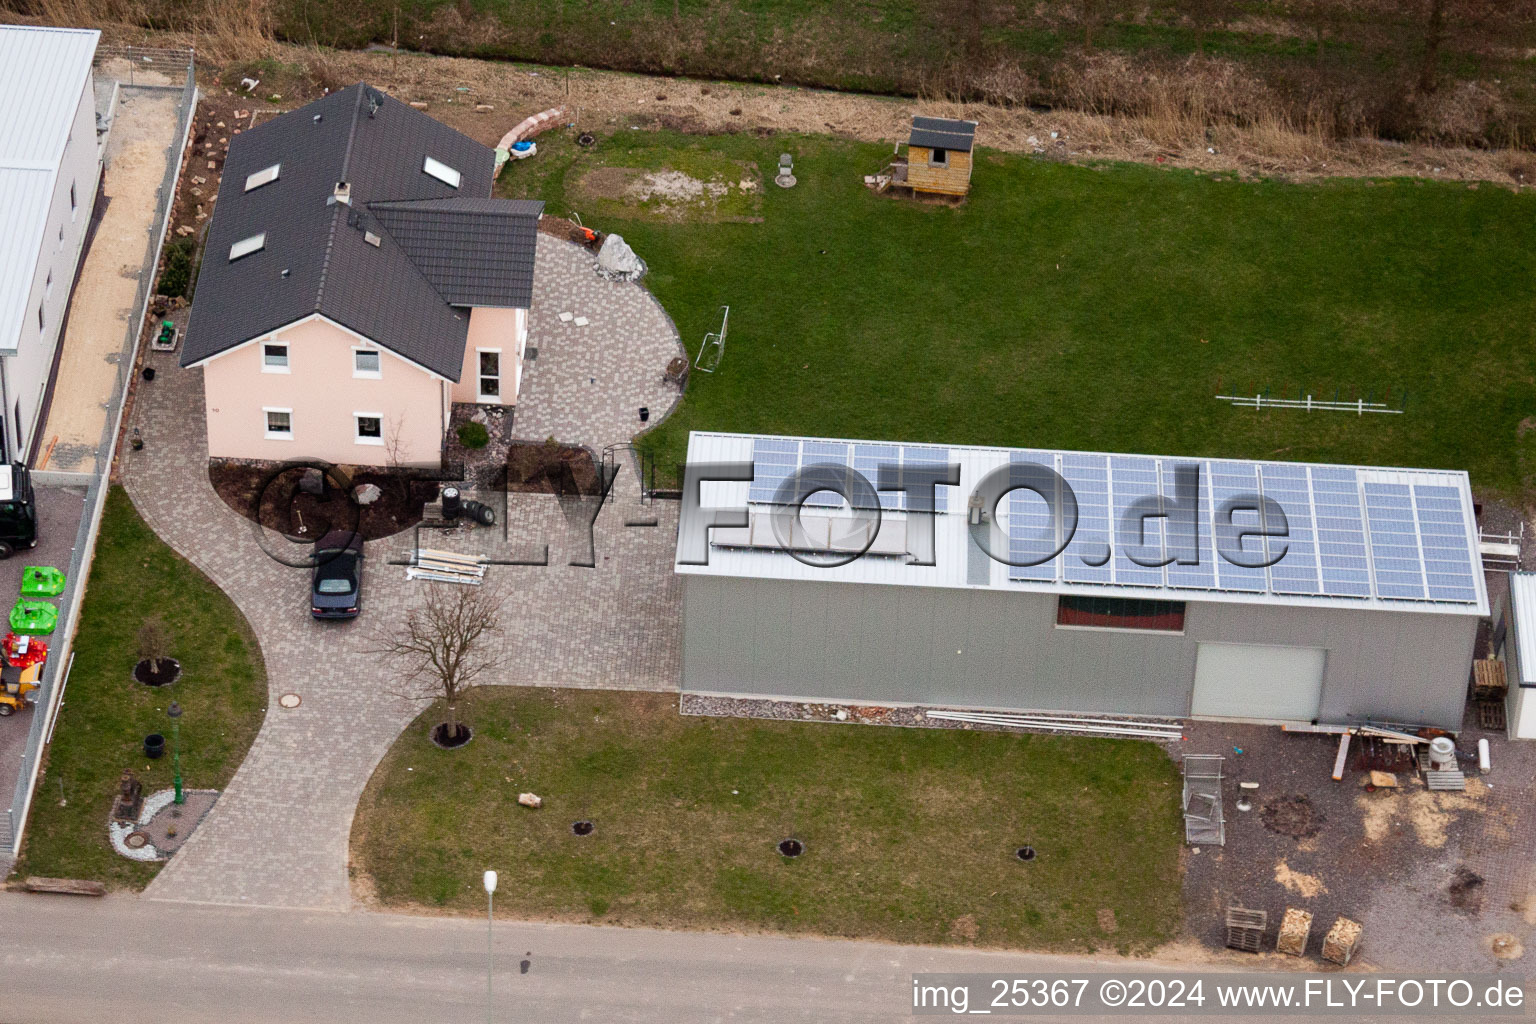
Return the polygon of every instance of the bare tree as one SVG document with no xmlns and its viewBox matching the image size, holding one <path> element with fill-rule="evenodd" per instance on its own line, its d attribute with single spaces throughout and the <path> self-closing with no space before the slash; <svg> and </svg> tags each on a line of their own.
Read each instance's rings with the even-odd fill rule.
<svg viewBox="0 0 1536 1024">
<path fill-rule="evenodd" d="M 403 411 L 390 416 L 383 425 L 383 437 L 386 465 L 395 479 L 395 484 L 400 490 L 402 501 L 410 498 L 410 485 L 405 473 L 405 456 L 408 450 L 404 439 L 403 428 L 405 415 Z"/>
<path fill-rule="evenodd" d="M 159 674 L 162 661 L 169 659 L 172 639 L 168 629 L 160 617 L 154 616 L 145 620 L 137 632 L 138 652 L 141 660 L 149 663 L 150 672 L 155 675 Z"/>
<path fill-rule="evenodd" d="M 506 595 L 493 587 L 429 582 L 425 604 L 412 610 L 400 626 L 375 629 L 364 652 L 385 656 L 402 669 L 394 694 L 417 702 L 445 701 L 449 737 L 458 735 L 460 725 L 456 705 L 463 694 L 485 672 L 501 660 L 492 643 L 502 630 L 501 611 Z"/>
</svg>

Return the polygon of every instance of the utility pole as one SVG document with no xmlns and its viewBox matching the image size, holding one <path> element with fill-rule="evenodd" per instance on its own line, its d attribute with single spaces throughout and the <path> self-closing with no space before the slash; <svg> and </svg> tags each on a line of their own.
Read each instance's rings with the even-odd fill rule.
<svg viewBox="0 0 1536 1024">
<path fill-rule="evenodd" d="M 494 893 L 497 886 L 497 872 L 493 870 L 485 870 L 483 878 L 483 884 L 488 897 L 487 965 L 487 999 L 486 1018 L 487 1024 L 492 1024 L 493 1001 L 492 997 L 493 961 L 492 930 Z"/>
</svg>

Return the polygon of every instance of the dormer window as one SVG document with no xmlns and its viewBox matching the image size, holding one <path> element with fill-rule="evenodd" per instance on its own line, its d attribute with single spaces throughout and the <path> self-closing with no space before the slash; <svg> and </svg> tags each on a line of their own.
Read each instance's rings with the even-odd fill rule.
<svg viewBox="0 0 1536 1024">
<path fill-rule="evenodd" d="M 244 191 L 248 192 L 267 184 L 278 179 L 280 171 L 280 164 L 276 164 L 248 175 L 245 182 Z"/>
<path fill-rule="evenodd" d="M 429 156 L 424 159 L 423 171 L 431 176 L 456 189 L 461 185 L 461 175 L 459 171 Z"/>
<path fill-rule="evenodd" d="M 229 261 L 234 261 L 263 249 L 265 242 L 265 234 L 264 232 L 236 242 L 230 246 Z"/>
</svg>

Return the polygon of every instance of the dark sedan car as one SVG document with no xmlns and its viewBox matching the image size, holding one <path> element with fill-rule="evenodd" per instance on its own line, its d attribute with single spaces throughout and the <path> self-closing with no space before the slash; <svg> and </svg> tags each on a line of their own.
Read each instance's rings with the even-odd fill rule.
<svg viewBox="0 0 1536 1024">
<path fill-rule="evenodd" d="M 331 531 L 316 541 L 313 557 L 312 614 L 315 619 L 346 619 L 356 617 L 360 610 L 363 549 L 363 539 L 358 533 L 347 531 Z"/>
</svg>

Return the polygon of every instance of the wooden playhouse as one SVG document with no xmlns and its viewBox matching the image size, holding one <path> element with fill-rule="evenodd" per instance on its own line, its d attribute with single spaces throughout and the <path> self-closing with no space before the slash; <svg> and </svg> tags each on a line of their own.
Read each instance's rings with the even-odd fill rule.
<svg viewBox="0 0 1536 1024">
<path fill-rule="evenodd" d="M 972 154 L 978 122 L 923 116 L 914 116 L 905 159 L 898 153 L 881 173 L 864 177 L 866 185 L 880 192 L 891 190 L 909 190 L 913 194 L 928 194 L 959 198 L 968 195 L 972 168 Z"/>
<path fill-rule="evenodd" d="M 978 122 L 934 117 L 915 116 L 908 144 L 906 184 L 915 192 L 957 196 L 967 195 L 970 185 L 974 139 Z"/>
</svg>

